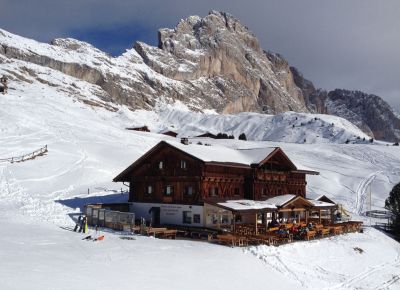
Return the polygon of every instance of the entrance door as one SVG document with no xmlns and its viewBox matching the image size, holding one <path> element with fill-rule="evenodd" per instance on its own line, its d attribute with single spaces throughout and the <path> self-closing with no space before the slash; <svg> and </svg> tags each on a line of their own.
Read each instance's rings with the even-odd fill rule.
<svg viewBox="0 0 400 290">
<path fill-rule="evenodd" d="M 152 214 L 152 224 L 153 226 L 160 225 L 160 207 L 153 207 L 151 212 Z"/>
</svg>

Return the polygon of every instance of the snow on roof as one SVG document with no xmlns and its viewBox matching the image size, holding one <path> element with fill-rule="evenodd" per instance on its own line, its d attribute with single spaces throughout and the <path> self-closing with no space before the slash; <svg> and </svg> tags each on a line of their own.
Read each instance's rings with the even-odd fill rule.
<svg viewBox="0 0 400 290">
<path fill-rule="evenodd" d="M 237 150 L 244 154 L 251 160 L 251 164 L 254 164 L 259 163 L 262 161 L 275 150 L 276 150 L 277 147 L 266 147 L 262 148 L 257 148 L 243 149 L 239 149 Z"/>
<path fill-rule="evenodd" d="M 203 161 L 208 162 L 237 163 L 247 165 L 258 164 L 262 161 L 268 156 L 275 150 L 280 147 L 247 148 L 249 149 L 236 149 L 230 148 L 220 145 L 213 144 L 212 146 L 209 146 L 193 144 L 185 145 L 181 143 L 168 140 L 169 141 L 164 141 L 175 147 Z M 313 172 L 314 170 L 302 165 L 296 161 L 294 163 L 290 157 L 289 157 L 295 166 L 297 170 L 309 171 Z"/>
<path fill-rule="evenodd" d="M 321 201 L 317 200 L 308 199 L 308 201 L 312 203 L 314 207 L 328 207 L 335 206 L 335 204 Z"/>
<path fill-rule="evenodd" d="M 314 200 L 318 200 L 325 195 L 314 192 L 310 192 L 308 193 L 307 194 L 307 198 L 310 199 Z"/>
<path fill-rule="evenodd" d="M 276 206 L 273 205 L 265 201 L 242 200 L 241 200 L 228 200 L 228 201 L 217 203 L 218 205 L 231 209 L 235 211 L 255 210 L 270 209 L 276 209 Z"/>
<path fill-rule="evenodd" d="M 284 194 L 286 195 L 275 196 L 277 197 L 270 198 L 264 201 L 270 204 L 274 205 L 277 207 L 279 207 L 285 204 L 291 200 L 296 197 L 296 195 L 290 194 Z"/>
<path fill-rule="evenodd" d="M 271 148 L 264 148 L 254 149 L 240 150 L 234 149 L 219 145 L 215 145 L 209 146 L 193 144 L 186 145 L 176 142 L 169 140 L 165 142 L 195 157 L 203 161 L 208 162 L 237 163 L 247 165 L 258 163 L 264 159 L 272 152 L 276 149 L 275 147 Z"/>
</svg>

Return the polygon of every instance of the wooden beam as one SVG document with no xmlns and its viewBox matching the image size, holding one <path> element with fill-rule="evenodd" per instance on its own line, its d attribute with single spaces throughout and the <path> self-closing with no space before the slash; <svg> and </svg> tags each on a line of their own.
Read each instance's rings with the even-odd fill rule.
<svg viewBox="0 0 400 290">
<path fill-rule="evenodd" d="M 267 215 L 267 211 L 265 211 L 264 214 L 265 229 L 267 232 L 268 228 Z"/>
<path fill-rule="evenodd" d="M 318 213 L 319 211 L 319 222 L 321 225 L 321 209 L 319 209 Z"/>
<path fill-rule="evenodd" d="M 256 211 L 255 218 L 256 216 L 255 223 L 255 232 L 257 236 L 258 233 L 258 224 L 257 226 L 258 222 L 258 214 Z"/>
<path fill-rule="evenodd" d="M 236 233 L 236 215 L 237 214 L 233 213 L 233 233 Z"/>
</svg>

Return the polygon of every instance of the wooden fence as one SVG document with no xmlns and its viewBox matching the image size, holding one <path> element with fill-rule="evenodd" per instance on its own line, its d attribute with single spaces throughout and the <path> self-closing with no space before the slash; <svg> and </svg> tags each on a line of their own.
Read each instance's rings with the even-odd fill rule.
<svg viewBox="0 0 400 290">
<path fill-rule="evenodd" d="M 0 159 L 0 162 L 8 162 L 12 163 L 17 162 L 22 162 L 36 158 L 37 156 L 41 156 L 48 152 L 48 149 L 46 144 L 45 146 L 28 154 L 22 155 L 22 156 L 6 158 L 4 159 Z"/>
</svg>

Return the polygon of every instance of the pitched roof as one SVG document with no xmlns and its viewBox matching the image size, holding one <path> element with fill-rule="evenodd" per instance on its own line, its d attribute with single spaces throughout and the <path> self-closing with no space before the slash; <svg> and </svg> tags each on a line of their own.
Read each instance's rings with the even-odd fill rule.
<svg viewBox="0 0 400 290">
<path fill-rule="evenodd" d="M 278 147 L 270 147 L 247 149 L 236 149 L 230 148 L 220 145 L 205 146 L 205 145 L 190 144 L 186 145 L 176 141 L 169 140 L 167 141 L 162 141 L 157 144 L 116 177 L 113 181 L 121 181 L 121 177 L 130 171 L 137 164 L 143 159 L 159 147 L 163 145 L 170 146 L 195 158 L 206 163 L 214 163 L 228 165 L 249 167 L 255 164 L 259 164 L 267 159 L 274 154 L 279 151 L 293 164 L 293 170 L 313 174 L 318 174 L 317 172 L 302 168 L 295 164 L 284 154 L 283 150 Z"/>
</svg>

